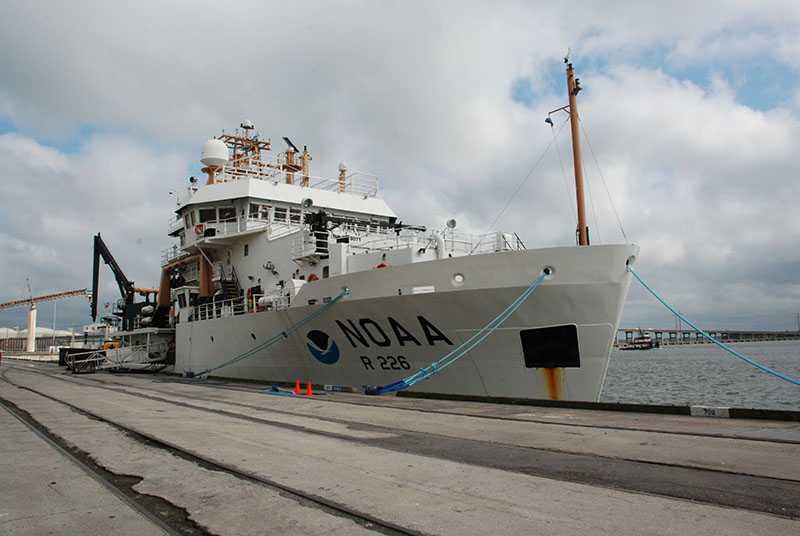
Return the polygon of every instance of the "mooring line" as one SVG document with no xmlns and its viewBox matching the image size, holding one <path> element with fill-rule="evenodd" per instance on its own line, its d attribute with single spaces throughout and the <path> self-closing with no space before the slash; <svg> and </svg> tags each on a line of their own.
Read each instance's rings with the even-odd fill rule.
<svg viewBox="0 0 800 536">
<path fill-rule="evenodd" d="M 374 395 L 403 390 L 439 372 L 466 354 L 492 333 L 509 317 L 515 312 L 545 278 L 553 272 L 550 268 L 545 268 L 542 274 L 517 298 L 502 312 L 470 338 L 437 361 L 406 378 L 379 388 L 365 390 L 365 394 Z"/>
<path fill-rule="evenodd" d="M 325 304 L 317 310 L 311 313 L 295 324 L 275 335 L 265 342 L 244 353 L 229 360 L 215 367 L 210 368 L 197 373 L 186 373 L 186 378 L 197 378 L 204 375 L 237 362 L 253 355 L 265 348 L 283 339 L 288 338 L 288 335 L 301 327 L 333 305 L 342 298 L 350 293 L 349 289 L 345 289 L 337 296 Z"/>
<path fill-rule="evenodd" d="M 784 375 L 750 359 L 737 352 L 724 344 L 718 341 L 710 335 L 696 326 L 676 310 L 672 307 L 644 282 L 628 263 L 627 268 L 644 287 L 666 307 L 677 316 L 697 331 L 717 345 L 739 358 L 754 366 L 779 378 L 794 384 L 800 387 L 800 381 Z"/>
</svg>

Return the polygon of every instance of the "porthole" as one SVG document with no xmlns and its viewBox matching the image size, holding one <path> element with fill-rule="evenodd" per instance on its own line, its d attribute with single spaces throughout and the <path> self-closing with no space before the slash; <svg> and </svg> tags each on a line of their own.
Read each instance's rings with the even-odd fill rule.
<svg viewBox="0 0 800 536">
<path fill-rule="evenodd" d="M 452 276 L 451 281 L 452 285 L 456 287 L 462 287 L 465 281 L 465 277 L 462 273 L 457 273 Z"/>
<path fill-rule="evenodd" d="M 256 337 L 254 333 L 251 333 L 250 335 L 253 340 L 256 340 Z"/>
<path fill-rule="evenodd" d="M 212 336 L 210 336 L 210 340 L 213 344 L 214 340 L 214 337 Z"/>
</svg>

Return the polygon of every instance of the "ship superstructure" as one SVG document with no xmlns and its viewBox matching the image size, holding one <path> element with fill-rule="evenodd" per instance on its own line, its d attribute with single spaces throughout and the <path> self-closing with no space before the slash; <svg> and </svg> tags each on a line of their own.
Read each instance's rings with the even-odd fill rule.
<svg viewBox="0 0 800 536">
<path fill-rule="evenodd" d="M 442 232 L 398 223 L 395 213 L 377 195 L 378 177 L 361 173 L 347 174 L 346 164 L 340 164 L 340 176 L 332 180 L 308 176 L 307 165 L 310 155 L 305 147 L 301 155 L 287 138 L 287 151 L 274 155 L 269 153 L 270 144 L 250 135 L 250 121 L 245 121 L 235 135 L 226 134 L 205 143 L 201 159 L 208 177 L 204 186 L 191 186 L 168 230 L 180 243 L 162 253 L 163 267 L 160 297 L 177 296 L 177 306 L 172 310 L 179 322 L 213 317 L 221 307 L 245 313 L 288 308 L 296 298 L 308 305 L 324 302 L 327 297 L 314 282 L 375 269 L 483 253 L 521 250 L 525 248 L 515 233 L 499 233 L 478 237 L 456 232 L 453 219 Z M 433 291 L 429 284 L 424 286 L 394 289 L 392 295 Z M 375 289 L 367 294 L 377 298 L 383 291 Z M 164 299 L 158 303 L 166 309 L 170 304 Z"/>
</svg>

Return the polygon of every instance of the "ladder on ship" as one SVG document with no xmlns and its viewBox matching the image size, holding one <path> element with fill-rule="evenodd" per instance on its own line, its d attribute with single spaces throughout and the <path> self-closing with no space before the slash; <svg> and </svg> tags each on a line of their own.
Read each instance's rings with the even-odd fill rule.
<svg viewBox="0 0 800 536">
<path fill-rule="evenodd" d="M 238 279 L 236 275 L 235 269 L 231 266 L 230 278 L 226 278 L 224 270 L 220 270 L 220 278 L 219 282 L 222 293 L 215 301 L 230 302 L 233 308 L 233 313 L 236 315 L 245 313 L 245 305 Z"/>
</svg>

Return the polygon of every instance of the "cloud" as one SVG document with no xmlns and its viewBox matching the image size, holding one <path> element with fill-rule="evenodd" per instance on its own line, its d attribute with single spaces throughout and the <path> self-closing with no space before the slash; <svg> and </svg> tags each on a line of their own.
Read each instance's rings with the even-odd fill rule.
<svg viewBox="0 0 800 536">
<path fill-rule="evenodd" d="M 790 328 L 798 280 L 762 266 L 798 267 L 799 222 L 793 215 L 800 198 L 796 179 L 800 93 L 785 81 L 798 79 L 798 11 L 792 2 L 770 2 L 765 8 L 745 2 L 670 3 L 624 2 L 615 9 L 591 2 L 575 4 L 426 2 L 309 2 L 302 5 L 236 1 L 223 12 L 212 2 L 171 2 L 160 7 L 131 2 L 28 3 L 11 1 L 0 7 L 0 118 L 15 131 L 0 137 L 0 163 L 8 173 L 0 185 L 0 241 L 10 253 L 0 258 L 0 275 L 10 283 L 0 291 L 0 302 L 26 296 L 25 277 L 30 275 L 38 294 L 89 284 L 92 235 L 100 231 L 130 278 L 154 285 L 172 206 L 167 191 L 183 189 L 187 175 L 198 175 L 198 150 L 204 140 L 249 118 L 281 150 L 283 134 L 312 151 L 312 174 L 334 176 L 339 162 L 380 175 L 382 194 L 405 222 L 440 227 L 453 216 L 463 232 L 482 233 L 490 229 L 517 231 L 529 247 L 573 244 L 575 223 L 571 198 L 571 156 L 567 129 L 552 146 L 553 132 L 543 121 L 547 113 L 566 104 L 562 58 L 569 46 L 584 89 L 579 98 L 587 179 L 591 194 L 590 224 L 594 242 L 621 242 L 618 216 L 630 240 L 642 246 L 638 267 L 687 312 L 691 310 L 726 327 Z M 671 316 L 634 287 L 622 323 L 671 323 Z M 770 91 L 788 85 L 780 98 L 758 103 L 758 90 Z M 108 270 L 103 273 L 103 296 L 117 296 Z M 764 63 L 776 75 L 759 86 Z M 739 312 L 748 302 L 756 304 L 750 317 Z M 565 117 L 555 113 L 556 132 Z"/>
<path fill-rule="evenodd" d="M 155 286 L 159 275 L 160 250 L 170 246 L 164 231 L 172 208 L 168 192 L 172 183 L 177 188 L 177 179 L 184 176 L 185 158 L 174 153 L 160 154 L 128 138 L 97 135 L 88 140 L 74 154 L 65 154 L 18 134 L 0 135 L 0 164 L 10 179 L 0 200 L 0 272 L 4 281 L 0 294 L 0 303 L 27 297 L 26 278 L 30 278 L 35 296 L 91 287 L 92 236 L 100 231 L 128 277 L 142 286 Z M 65 318 L 75 318 L 70 323 L 87 322 L 89 308 L 77 298 L 59 304 Z M 110 270 L 102 267 L 100 299 L 107 301 L 118 298 L 119 293 Z M 0 323 L 23 323 L 24 309 L 0 313 Z M 165 183 L 164 177 L 175 177 Z"/>
</svg>

